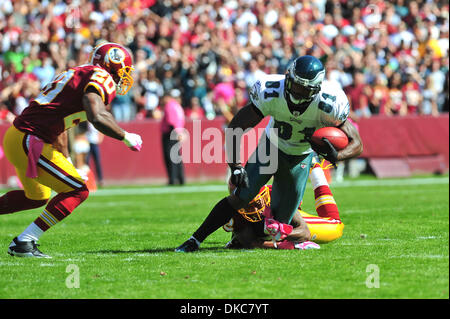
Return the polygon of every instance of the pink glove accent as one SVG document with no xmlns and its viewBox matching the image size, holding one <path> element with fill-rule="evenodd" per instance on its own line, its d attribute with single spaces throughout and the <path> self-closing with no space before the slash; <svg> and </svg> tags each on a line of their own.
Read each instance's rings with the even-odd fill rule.
<svg viewBox="0 0 450 319">
<path fill-rule="evenodd" d="M 139 153 L 140 149 L 141 151 L 142 145 L 143 144 L 137 145 L 129 148 L 133 151 L 138 151 Z"/>
<path fill-rule="evenodd" d="M 276 221 L 273 217 L 270 207 L 266 207 L 263 213 L 265 217 L 265 229 L 269 235 L 271 235 L 274 241 L 279 241 L 284 239 L 292 232 L 293 228 L 293 226 Z"/>
<path fill-rule="evenodd" d="M 293 226 L 287 224 L 281 223 L 273 219 L 265 219 L 265 229 L 276 241 L 283 240 L 292 232 L 293 228 Z"/>
<path fill-rule="evenodd" d="M 44 144 L 44 142 L 40 139 L 39 138 L 32 135 L 29 135 L 28 144 L 28 165 L 26 173 L 26 176 L 30 178 L 35 178 L 38 176 L 37 173 L 37 167 L 38 161 L 42 151 Z"/>
<path fill-rule="evenodd" d="M 320 246 L 316 243 L 310 241 L 306 241 L 304 242 L 295 244 L 295 248 L 299 249 L 299 250 L 316 249 L 320 249 Z"/>
<path fill-rule="evenodd" d="M 141 137 L 137 134 L 125 132 L 125 135 L 123 141 L 126 145 L 128 147 L 133 151 L 140 151 L 142 147 L 142 141 Z"/>
<path fill-rule="evenodd" d="M 295 243 L 287 240 L 281 241 L 283 242 L 278 243 L 278 249 L 284 249 L 288 250 L 297 249 L 301 250 L 314 249 L 320 249 L 320 246 L 314 242 L 308 241 L 300 243 Z"/>
</svg>

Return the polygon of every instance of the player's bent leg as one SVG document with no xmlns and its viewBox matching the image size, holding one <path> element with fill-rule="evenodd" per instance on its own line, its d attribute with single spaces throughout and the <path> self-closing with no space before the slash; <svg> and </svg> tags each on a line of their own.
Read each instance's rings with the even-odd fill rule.
<svg viewBox="0 0 450 319">
<path fill-rule="evenodd" d="M 13 190 L 0 197 L 0 214 L 9 214 L 14 213 L 20 211 L 38 208 L 45 205 L 48 201 L 48 199 L 37 200 L 31 199 L 27 197 L 24 190 Z"/>
<path fill-rule="evenodd" d="M 216 204 L 204 221 L 191 237 L 181 245 L 174 250 L 177 252 L 193 252 L 199 249 L 200 244 L 206 239 L 206 237 L 228 222 L 236 211 L 230 203 L 230 197 L 235 195 L 231 195 L 224 198 Z"/>
<path fill-rule="evenodd" d="M 288 224 L 291 222 L 302 200 L 307 184 L 312 157 L 312 154 L 305 156 L 296 158 L 291 156 L 283 155 L 281 152 L 279 162 L 279 169 L 274 177 L 274 181 L 272 185 L 271 204 L 272 213 L 277 221 Z"/>
<path fill-rule="evenodd" d="M 325 218 L 329 218 L 333 219 L 340 220 L 339 211 L 327 181 L 324 171 L 322 167 L 319 163 L 315 163 L 311 170 L 310 174 L 310 178 L 314 192 L 315 200 L 315 207 L 317 212 L 320 217 Z"/>
<path fill-rule="evenodd" d="M 317 216 L 311 215 L 303 211 L 299 211 L 305 222 L 306 222 L 311 234 L 311 240 L 317 243 L 323 244 L 331 242 L 338 239 L 342 237 L 343 233 L 344 225 L 340 220 L 329 218 L 322 218 Z"/>
<path fill-rule="evenodd" d="M 67 217 L 84 201 L 88 198 L 89 191 L 86 185 L 84 185 L 80 188 L 66 193 L 60 193 L 54 197 L 50 201 L 45 208 L 41 214 L 34 222 L 43 232 L 47 231 L 50 228 Z"/>
<path fill-rule="evenodd" d="M 22 184 L 24 190 L 17 190 L 11 191 L 1 197 L 0 198 L 0 214 L 7 214 L 40 207 L 46 204 L 51 194 L 51 189 L 41 184 L 34 179 L 26 176 L 28 162 L 26 138 L 26 134 L 18 130 L 12 125 L 5 134 L 3 143 L 5 154 L 7 158 L 15 168 L 18 177 Z"/>
<path fill-rule="evenodd" d="M 83 180 L 79 175 L 74 166 L 60 153 L 55 150 L 50 146 L 46 145 L 39 160 L 39 174 L 37 179 L 41 184 L 45 185 L 54 190 L 58 193 L 55 197 L 51 199 L 40 216 L 33 222 L 44 232 L 71 214 L 81 203 L 87 199 L 89 191 Z"/>
<path fill-rule="evenodd" d="M 270 179 L 272 175 L 265 175 L 261 174 L 260 166 L 264 165 L 259 161 L 258 156 L 259 153 L 257 148 L 248 161 L 245 167 L 249 181 L 249 188 L 236 188 L 234 193 L 218 202 L 211 211 L 204 221 L 191 237 L 181 245 L 174 250 L 177 252 L 192 252 L 198 250 L 200 245 L 208 236 L 227 223 L 231 219 L 238 209 L 242 208 L 252 200 L 259 192 L 262 186 Z M 262 137 L 265 139 L 259 143 L 270 143 L 266 137 Z"/>
<path fill-rule="evenodd" d="M 43 257 L 43 254 L 37 250 L 36 243 L 44 233 L 46 231 L 71 214 L 82 202 L 86 200 L 89 194 L 89 190 L 75 168 L 61 153 L 57 151 L 49 144 L 45 144 L 41 155 L 38 162 L 38 177 L 33 180 L 49 189 L 53 189 L 58 193 L 47 205 L 39 217 L 33 222 L 16 238 L 11 243 L 8 251 L 11 255 L 20 256 Z"/>
</svg>

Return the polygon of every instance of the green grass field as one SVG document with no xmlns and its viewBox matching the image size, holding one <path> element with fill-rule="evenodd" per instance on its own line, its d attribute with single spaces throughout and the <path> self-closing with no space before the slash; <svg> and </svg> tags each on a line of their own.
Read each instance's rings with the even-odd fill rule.
<svg viewBox="0 0 450 319">
<path fill-rule="evenodd" d="M 449 298 L 449 181 L 447 177 L 425 177 L 402 180 L 377 180 L 370 178 L 356 180 L 332 187 L 345 227 L 343 237 L 335 242 L 321 246 L 321 250 L 295 251 L 255 250 L 230 251 L 223 248 L 231 235 L 220 229 L 204 242 L 200 251 L 192 254 L 174 253 L 174 249 L 191 235 L 217 201 L 227 194 L 223 184 L 198 184 L 172 188 L 151 186 L 117 187 L 105 188 L 92 195 L 69 217 L 49 231 L 41 239 L 41 251 L 51 255 L 54 259 L 28 259 L 9 256 L 6 252 L 11 239 L 22 232 L 40 213 L 40 209 L 0 217 L 0 298 L 150 298 L 233 299 L 376 298 Z M 313 193 L 309 186 L 302 206 L 308 212 L 314 212 Z M 72 278 L 79 272 L 79 288 L 71 288 Z M 378 287 L 368 288 L 378 282 Z"/>
</svg>

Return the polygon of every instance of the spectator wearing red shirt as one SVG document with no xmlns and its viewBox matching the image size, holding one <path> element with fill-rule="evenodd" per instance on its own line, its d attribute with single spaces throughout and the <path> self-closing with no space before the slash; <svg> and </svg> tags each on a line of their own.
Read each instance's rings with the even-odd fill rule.
<svg viewBox="0 0 450 319">
<path fill-rule="evenodd" d="M 205 113 L 203 109 L 200 104 L 199 98 L 195 96 L 192 96 L 190 102 L 190 107 L 186 109 L 185 114 L 186 114 L 186 118 L 188 118 L 192 120 L 201 120 L 205 119 Z"/>
<path fill-rule="evenodd" d="M 407 113 L 410 114 L 418 114 L 420 105 L 422 102 L 423 98 L 421 93 L 420 90 L 419 84 L 415 81 L 413 79 L 411 75 L 407 75 L 406 83 L 402 86 L 402 91 L 404 100 L 405 100 L 407 108 Z"/>
<path fill-rule="evenodd" d="M 364 78 L 364 74 L 360 71 L 356 71 L 354 75 L 354 83 L 344 88 L 344 90 L 347 95 L 348 96 L 352 112 L 358 117 L 370 117 L 371 113 L 369 107 L 367 91 L 368 87 L 366 83 Z"/>
</svg>

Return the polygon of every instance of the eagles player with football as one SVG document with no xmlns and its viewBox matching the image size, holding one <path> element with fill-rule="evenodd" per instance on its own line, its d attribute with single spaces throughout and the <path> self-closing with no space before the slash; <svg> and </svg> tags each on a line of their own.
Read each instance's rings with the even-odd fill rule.
<svg viewBox="0 0 450 319">
<path fill-rule="evenodd" d="M 265 133 L 261 138 L 257 148 L 243 168 L 237 155 L 240 145 L 240 137 L 235 135 L 226 135 L 227 160 L 232 173 L 230 179 L 231 183 L 236 186 L 234 192 L 217 203 L 205 220 L 189 239 L 174 250 L 178 252 L 193 252 L 198 250 L 201 243 L 211 234 L 229 221 L 236 212 L 246 206 L 258 193 L 261 188 L 273 177 L 272 195 L 270 205 L 274 220 L 283 224 L 290 224 L 302 199 L 315 151 L 332 163 L 355 157 L 361 154 L 363 148 L 360 136 L 355 128 L 347 119 L 350 109 L 349 103 L 345 94 L 340 88 L 323 84 L 326 70 L 318 58 L 306 55 L 295 59 L 288 69 L 285 75 L 274 74 L 265 76 L 257 81 L 249 91 L 250 103 L 241 109 L 229 124 L 228 129 L 238 131 L 244 131 L 255 126 L 266 116 L 272 116 Z M 324 139 L 324 146 L 314 145 L 310 140 L 311 135 L 319 128 L 328 126 L 338 127 L 349 137 L 349 143 L 344 149 L 337 151 L 328 140 Z M 277 154 L 268 154 L 271 161 L 276 160 L 277 168 L 275 172 L 265 173 L 264 169 L 268 163 L 263 163 L 260 149 L 271 150 L 270 143 L 276 146 Z"/>
<path fill-rule="evenodd" d="M 140 151 L 143 142 L 139 135 L 124 131 L 117 123 L 110 112 L 109 105 L 116 94 L 125 95 L 133 84 L 132 71 L 132 56 L 125 47 L 115 43 L 101 43 L 92 50 L 89 64 L 73 67 L 56 76 L 51 83 L 47 84 L 16 119 L 5 134 L 3 144 L 6 157 L 14 166 L 24 189 L 11 191 L 0 197 L 0 214 L 9 214 L 46 205 L 40 216 L 36 219 L 18 236 L 13 239 L 8 248 L 8 253 L 13 256 L 26 257 L 49 257 L 38 249 L 37 242 L 43 233 L 72 213 L 74 209 L 87 199 L 89 192 L 84 181 L 71 162 L 67 146 L 67 135 L 66 130 L 86 120 L 92 123 L 97 130 L 110 137 L 122 141 L 133 151 Z M 57 193 L 49 202 L 52 189 Z"/>
</svg>

